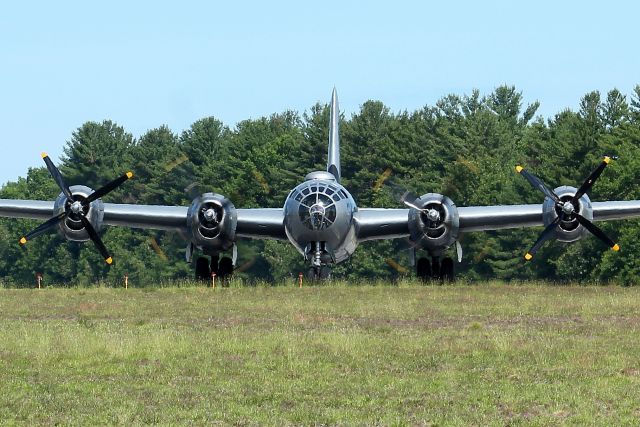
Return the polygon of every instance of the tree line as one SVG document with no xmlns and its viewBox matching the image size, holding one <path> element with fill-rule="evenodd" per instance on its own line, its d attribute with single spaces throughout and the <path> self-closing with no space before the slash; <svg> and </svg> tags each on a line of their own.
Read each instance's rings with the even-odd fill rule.
<svg viewBox="0 0 640 427">
<path fill-rule="evenodd" d="M 628 97 L 615 88 L 604 96 L 595 90 L 583 96 L 578 111 L 564 110 L 548 120 L 536 115 L 538 103 L 523 105 L 522 94 L 512 86 L 502 86 L 487 94 L 449 95 L 416 111 L 393 112 L 380 101 L 366 101 L 353 116 L 341 118 L 342 180 L 361 207 L 402 207 L 398 199 L 398 187 L 419 194 L 438 192 L 449 196 L 458 206 L 532 203 L 542 203 L 542 196 L 513 170 L 517 163 L 529 168 L 552 188 L 561 185 L 579 186 L 605 154 L 619 156 L 619 160 L 607 168 L 589 195 L 593 201 L 640 199 L 640 84 Z M 135 171 L 135 178 L 104 198 L 105 202 L 188 205 L 197 194 L 210 191 L 226 195 L 238 208 L 281 207 L 289 191 L 310 171 L 325 169 L 328 136 L 329 106 L 318 103 L 302 114 L 292 111 L 240 122 L 232 129 L 213 117 L 202 118 L 179 134 L 162 125 L 137 138 L 113 121 L 87 122 L 73 132 L 66 144 L 59 166 L 69 185 L 85 184 L 95 189 L 127 170 Z M 193 277 L 193 266 L 184 261 L 186 242 L 178 233 L 146 231 L 104 226 L 102 237 L 116 263 L 108 268 L 92 245 L 67 242 L 54 232 L 20 248 L 16 240 L 39 223 L 28 220 L 0 219 L 0 278 L 15 284 L 32 283 L 35 272 L 42 272 L 49 283 L 86 284 L 101 280 L 118 281 L 126 272 L 132 282 L 142 285 Z M 464 234 L 461 241 L 465 254 L 457 275 L 473 280 L 498 278 L 508 280 L 533 279 L 611 281 L 633 285 L 640 270 L 639 220 L 599 223 L 623 248 L 616 254 L 590 236 L 570 245 L 549 241 L 530 264 L 521 258 L 542 229 L 538 228 Z M 245 278 L 278 281 L 295 277 L 306 265 L 292 246 L 282 242 L 240 240 L 239 244 L 238 275 Z M 393 278 L 412 273 L 405 240 L 363 243 L 350 260 L 335 267 L 333 275 L 350 279 Z M 26 175 L 0 188 L 0 198 L 53 200 L 60 192 L 44 166 L 29 169 Z"/>
</svg>

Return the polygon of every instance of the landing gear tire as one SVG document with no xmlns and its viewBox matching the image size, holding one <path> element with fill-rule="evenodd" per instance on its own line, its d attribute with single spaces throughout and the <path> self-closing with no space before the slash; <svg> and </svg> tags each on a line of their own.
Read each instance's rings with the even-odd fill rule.
<svg viewBox="0 0 640 427">
<path fill-rule="evenodd" d="M 316 281 L 318 277 L 318 275 L 316 269 L 317 268 L 311 267 L 307 270 L 305 277 L 306 280 L 312 282 Z"/>
<path fill-rule="evenodd" d="M 211 273 L 216 273 L 214 274 L 219 275 L 219 259 L 220 259 L 219 255 L 213 255 L 211 256 L 210 269 Z"/>
<path fill-rule="evenodd" d="M 306 279 L 312 282 L 316 282 L 329 280 L 331 277 L 331 271 L 330 267 L 324 265 L 320 267 L 311 267 L 307 270 Z"/>
<path fill-rule="evenodd" d="M 454 281 L 454 262 L 452 258 L 447 257 L 442 260 L 440 268 L 440 279 L 442 282 L 449 283 Z"/>
<path fill-rule="evenodd" d="M 436 257 L 433 257 L 431 263 L 431 278 L 434 280 L 438 280 L 442 278 L 441 271 L 442 273 L 442 267 L 440 259 Z"/>
<path fill-rule="evenodd" d="M 218 275 L 221 281 L 224 286 L 228 286 L 228 285 L 233 273 L 233 260 L 229 257 L 221 257 L 218 268 Z"/>
<path fill-rule="evenodd" d="M 209 264 L 209 260 L 205 257 L 198 257 L 196 263 L 195 276 L 196 280 L 204 281 L 210 279 L 211 272 Z"/>
<path fill-rule="evenodd" d="M 331 269 L 327 266 L 321 266 L 320 268 L 319 275 L 319 279 L 322 280 L 329 280 L 331 277 Z"/>
<path fill-rule="evenodd" d="M 428 258 L 423 257 L 419 258 L 416 264 L 416 270 L 417 276 L 421 281 L 425 282 L 431 279 L 431 264 Z"/>
</svg>

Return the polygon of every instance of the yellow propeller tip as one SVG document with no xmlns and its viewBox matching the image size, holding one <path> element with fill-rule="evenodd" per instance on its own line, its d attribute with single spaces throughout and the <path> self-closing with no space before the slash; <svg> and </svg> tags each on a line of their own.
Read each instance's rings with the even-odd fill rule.
<svg viewBox="0 0 640 427">
<path fill-rule="evenodd" d="M 515 170 L 519 173 L 521 173 L 524 168 L 522 166 L 518 165 L 515 168 Z"/>
<path fill-rule="evenodd" d="M 612 250 L 617 251 L 621 250 L 620 249 L 620 246 L 618 244 L 614 244 L 614 247 L 613 245 Z"/>
<path fill-rule="evenodd" d="M 42 152 L 41 155 L 41 156 L 43 159 L 49 156 L 48 155 L 46 152 Z"/>
<path fill-rule="evenodd" d="M 603 161 L 607 164 L 608 164 L 613 160 L 608 156 L 604 156 Z"/>
<path fill-rule="evenodd" d="M 529 261 L 530 260 L 534 257 L 533 256 L 531 253 L 526 253 L 524 256 L 525 260 Z"/>
<path fill-rule="evenodd" d="M 134 174 L 132 174 L 134 173 L 130 171 L 126 173 L 127 178 L 130 179 L 132 178 Z"/>
<path fill-rule="evenodd" d="M 23 245 L 27 243 L 27 239 L 24 237 L 22 237 L 19 241 L 20 244 Z"/>
<path fill-rule="evenodd" d="M 110 265 L 114 262 L 113 261 L 112 257 L 108 257 L 105 261 L 108 265 Z"/>
</svg>

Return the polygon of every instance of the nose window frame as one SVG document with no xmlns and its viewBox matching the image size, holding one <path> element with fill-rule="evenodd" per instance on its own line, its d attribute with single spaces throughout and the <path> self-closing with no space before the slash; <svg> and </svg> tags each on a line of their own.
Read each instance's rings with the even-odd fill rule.
<svg viewBox="0 0 640 427">
<path fill-rule="evenodd" d="M 311 184 L 299 190 L 293 199 L 299 202 L 298 213 L 300 221 L 308 228 L 312 230 L 323 230 L 330 227 L 335 222 L 337 215 L 337 210 L 336 203 L 341 200 L 339 190 L 330 184 Z M 312 208 L 317 205 L 323 206 L 323 213 L 321 221 L 319 225 L 312 219 Z"/>
</svg>

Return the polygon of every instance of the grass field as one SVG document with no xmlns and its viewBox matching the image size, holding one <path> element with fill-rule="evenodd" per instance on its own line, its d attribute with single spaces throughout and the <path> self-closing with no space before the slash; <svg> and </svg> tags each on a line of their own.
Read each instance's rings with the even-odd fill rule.
<svg viewBox="0 0 640 427">
<path fill-rule="evenodd" d="M 129 289 L 0 289 L 0 419 L 2 424 L 171 424 L 304 425 L 315 424 L 370 425 L 640 425 L 640 288 L 520 285 L 424 286 L 405 284 L 398 287 L 380 286 L 270 287 L 211 289 L 197 287 Z"/>
</svg>

